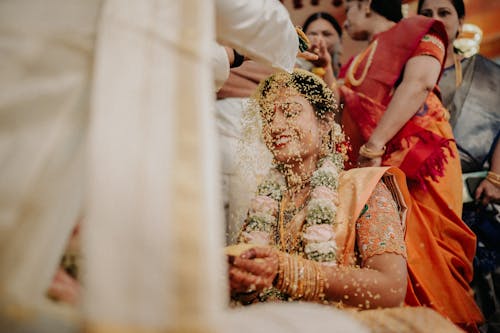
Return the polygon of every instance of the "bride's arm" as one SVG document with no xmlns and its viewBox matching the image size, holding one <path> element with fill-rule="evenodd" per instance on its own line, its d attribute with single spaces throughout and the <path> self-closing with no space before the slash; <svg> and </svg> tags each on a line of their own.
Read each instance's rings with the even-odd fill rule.
<svg viewBox="0 0 500 333">
<path fill-rule="evenodd" d="M 325 274 L 327 278 L 328 286 L 325 290 L 325 296 L 327 300 L 340 301 L 355 307 L 366 309 L 382 307 L 391 307 L 400 306 L 403 302 L 406 294 L 407 280 L 407 275 L 406 260 L 400 255 L 392 253 L 384 253 L 370 258 L 363 267 L 359 268 L 328 267 L 324 268 Z"/>
<path fill-rule="evenodd" d="M 403 302 L 406 294 L 406 261 L 401 255 L 389 253 L 377 255 L 369 259 L 363 267 L 327 267 L 318 263 L 284 253 L 272 248 L 257 248 L 246 251 L 247 258 L 235 258 L 229 269 L 229 277 L 231 290 L 233 295 L 240 294 L 257 293 L 274 286 L 287 294 L 293 299 L 319 302 L 324 301 L 342 302 L 348 305 L 367 309 L 371 308 L 400 306 Z M 305 273 L 311 277 L 311 279 L 304 278 L 304 272 L 313 272 L 314 274 Z M 304 297 L 304 290 L 309 290 L 309 295 L 314 297 Z M 256 257 L 263 261 L 255 261 Z"/>
<path fill-rule="evenodd" d="M 334 284 L 331 289 L 332 296 L 341 293 L 343 288 L 344 294 L 349 296 L 349 304 L 365 308 L 398 306 L 402 303 L 406 294 L 407 280 L 406 249 L 404 238 L 404 232 L 397 206 L 390 191 L 383 182 L 379 182 L 373 191 L 371 196 L 367 202 L 363 212 L 356 222 L 356 237 L 358 253 L 361 259 L 361 268 L 357 270 L 351 270 L 344 276 L 336 269 L 326 275 Z M 364 292 L 359 292 L 359 287 Z"/>
</svg>

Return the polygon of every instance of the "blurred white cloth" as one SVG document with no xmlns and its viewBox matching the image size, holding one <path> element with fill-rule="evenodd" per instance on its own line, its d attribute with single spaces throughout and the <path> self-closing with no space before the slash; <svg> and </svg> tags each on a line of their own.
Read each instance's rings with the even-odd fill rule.
<svg viewBox="0 0 500 333">
<path fill-rule="evenodd" d="M 48 0 L 41 2 L 25 0 L 5 0 L 0 2 L 0 166 L 0 298 L 3 305 L 15 304 L 35 308 L 45 305 L 45 294 L 71 231 L 80 215 L 86 216 L 82 232 L 85 262 L 85 316 L 91 328 L 111 325 L 165 329 L 210 327 L 224 305 L 225 290 L 223 260 L 219 252 L 223 245 L 218 189 L 213 110 L 213 66 L 210 56 L 215 39 L 259 60 L 290 71 L 298 48 L 297 36 L 284 8 L 277 0 L 187 0 L 183 1 L 135 0 L 125 3 L 118 0 L 94 0 L 80 1 Z"/>
<path fill-rule="evenodd" d="M 288 12 L 277 0 L 215 0 L 216 20 L 216 37 L 221 44 L 235 48 L 239 53 L 245 55 L 254 60 L 289 72 L 293 70 L 298 49 L 298 38 Z"/>
<path fill-rule="evenodd" d="M 88 125 L 89 99 L 93 67 L 96 32 L 101 0 L 77 1 L 49 0 L 41 2 L 18 0 L 5 0 L 0 3 L 0 125 L 0 299 L 28 304 L 44 302 L 47 288 L 58 265 L 66 242 L 81 211 L 84 182 L 85 144 Z"/>
<path fill-rule="evenodd" d="M 218 91 L 223 85 L 229 76 L 230 65 L 226 50 L 223 46 L 214 41 L 212 47 L 212 52 L 211 57 L 213 72 L 214 77 L 215 91 Z"/>
<path fill-rule="evenodd" d="M 250 201 L 255 194 L 258 183 L 267 173 L 272 165 L 272 156 L 261 139 L 258 132 L 252 134 L 252 140 L 243 137 L 244 128 L 243 119 L 249 98 L 226 98 L 215 101 L 215 112 L 221 158 L 222 198 L 224 204 L 226 225 L 226 244 L 232 244 L 236 243 L 238 235 L 246 217 Z"/>
<path fill-rule="evenodd" d="M 220 332 L 257 333 L 262 332 L 285 333 L 299 333 L 318 332 L 325 333 L 329 332 L 354 333 L 368 333 L 370 330 L 347 313 L 330 306 L 326 306 L 312 303 L 306 303 L 290 302 L 288 303 L 276 303 L 258 304 L 234 309 L 228 312 L 225 318 L 223 328 Z"/>
</svg>

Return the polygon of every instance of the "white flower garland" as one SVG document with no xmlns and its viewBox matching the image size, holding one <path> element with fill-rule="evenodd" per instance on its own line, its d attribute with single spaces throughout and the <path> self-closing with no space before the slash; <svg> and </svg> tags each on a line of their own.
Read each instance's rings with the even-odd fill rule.
<svg viewBox="0 0 500 333">
<path fill-rule="evenodd" d="M 324 263 L 336 264 L 336 252 L 337 248 L 333 227 L 337 213 L 338 199 L 338 185 L 339 173 L 343 169 L 344 159 L 343 154 L 333 154 L 322 159 L 319 163 L 319 167 L 313 174 L 311 178 L 311 191 L 310 198 L 306 206 L 306 220 L 302 230 L 302 239 L 306 258 Z M 286 187 L 284 177 L 274 168 L 269 176 L 258 186 L 257 195 L 251 201 L 248 218 L 241 236 L 240 241 L 251 244 L 270 245 L 274 242 L 272 236 L 278 232 L 279 205 Z"/>
<path fill-rule="evenodd" d="M 251 200 L 249 212 L 240 240 L 245 243 L 263 245 L 271 245 L 271 236 L 277 229 L 279 209 L 279 202 L 281 201 L 283 192 L 285 188 L 285 182 L 283 177 L 276 169 L 272 169 L 270 173 L 262 183 L 258 187 L 256 196 Z"/>
</svg>

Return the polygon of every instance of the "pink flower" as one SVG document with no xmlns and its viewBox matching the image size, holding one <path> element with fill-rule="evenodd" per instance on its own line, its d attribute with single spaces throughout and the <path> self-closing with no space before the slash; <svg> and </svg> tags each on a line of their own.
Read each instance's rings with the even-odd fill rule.
<svg viewBox="0 0 500 333">
<path fill-rule="evenodd" d="M 337 192 L 325 186 L 318 186 L 313 189 L 311 193 L 311 199 L 324 199 L 333 202 L 336 206 L 339 203 L 338 196 Z"/>
<path fill-rule="evenodd" d="M 242 240 L 244 243 L 260 245 L 269 245 L 270 243 L 270 237 L 269 233 L 261 231 L 252 231 L 250 232 L 243 232 L 242 235 Z"/>
<path fill-rule="evenodd" d="M 304 240 L 308 243 L 314 243 L 325 242 L 330 240 L 334 238 L 334 233 L 331 225 L 325 224 L 320 224 L 318 225 L 314 225 L 307 227 L 303 235 Z"/>
<path fill-rule="evenodd" d="M 255 197 L 251 200 L 250 207 L 249 211 L 251 215 L 258 213 L 262 213 L 274 216 L 276 216 L 276 215 L 278 211 L 278 202 L 275 200 L 267 196 L 260 195 Z"/>
</svg>

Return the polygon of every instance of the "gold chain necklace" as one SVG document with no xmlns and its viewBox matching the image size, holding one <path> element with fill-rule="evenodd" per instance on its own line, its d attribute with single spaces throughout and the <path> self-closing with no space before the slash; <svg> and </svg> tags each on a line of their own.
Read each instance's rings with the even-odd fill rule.
<svg viewBox="0 0 500 333">
<path fill-rule="evenodd" d="M 288 206 L 290 202 L 293 202 L 291 192 L 284 195 L 280 203 L 279 211 L 278 224 L 278 233 L 279 237 L 280 249 L 285 252 L 289 253 L 294 250 L 297 246 L 300 240 L 300 236 L 296 234 L 292 235 L 292 227 L 289 226 L 289 223 L 294 220 L 295 216 L 306 206 L 310 198 L 310 189 L 309 189 L 304 201 L 299 207 L 295 207 L 292 211 L 292 215 L 289 221 L 285 222 L 286 218 L 285 216 L 288 211 Z M 289 236 L 287 238 L 287 228 L 289 232 Z"/>
<path fill-rule="evenodd" d="M 378 44 L 378 40 L 375 40 L 367 49 L 366 51 L 356 56 L 353 61 L 347 72 L 347 76 L 350 84 L 356 87 L 362 84 L 362 83 L 366 77 L 369 68 L 370 68 L 373 58 L 375 52 Z M 360 64 L 364 58 L 364 56 L 368 51 L 370 52 L 368 56 L 367 62 L 363 69 L 361 76 L 357 80 L 354 76 L 354 74 L 357 70 Z"/>
<path fill-rule="evenodd" d="M 279 214 L 279 226 L 278 224 L 279 231 L 278 229 L 279 235 L 279 239 L 282 251 L 286 252 L 287 248 L 286 244 L 285 235 L 284 215 L 288 201 L 288 197 L 284 196 L 281 201 L 280 205 Z"/>
</svg>

